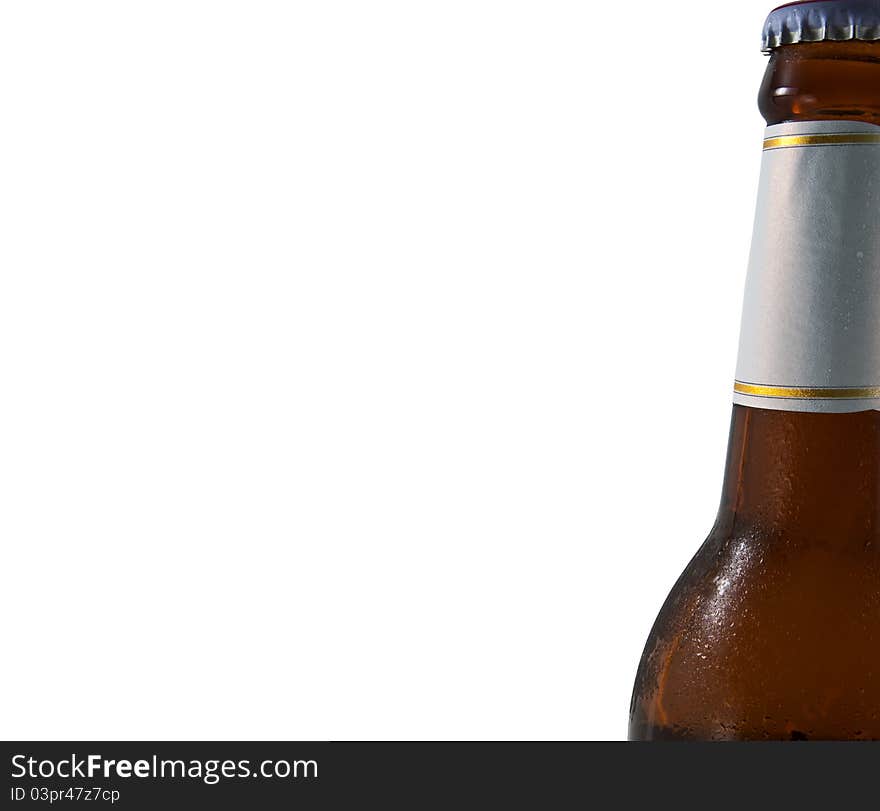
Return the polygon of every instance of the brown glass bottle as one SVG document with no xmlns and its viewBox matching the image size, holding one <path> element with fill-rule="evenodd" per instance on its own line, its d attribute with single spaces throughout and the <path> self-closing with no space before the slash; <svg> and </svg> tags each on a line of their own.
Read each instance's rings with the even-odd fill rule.
<svg viewBox="0 0 880 811">
<path fill-rule="evenodd" d="M 671 592 L 649 636 L 638 671 L 631 705 L 629 734 L 630 740 L 880 740 L 880 410 L 866 410 L 850 413 L 812 413 L 734 405 L 720 510 L 714 528 Z M 785 45 L 772 51 L 758 104 L 768 123 L 837 120 L 880 123 L 880 42 L 848 41 Z"/>
</svg>

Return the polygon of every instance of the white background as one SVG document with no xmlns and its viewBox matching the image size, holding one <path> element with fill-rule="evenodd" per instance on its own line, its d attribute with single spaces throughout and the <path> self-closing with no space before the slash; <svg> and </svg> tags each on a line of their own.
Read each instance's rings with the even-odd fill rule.
<svg viewBox="0 0 880 811">
<path fill-rule="evenodd" d="M 624 738 L 635 666 L 657 609 L 712 523 L 720 492 L 742 292 L 764 127 L 754 102 L 764 67 L 758 35 L 769 4 L 522 2 L 154 2 L 5 3 L 0 19 L 0 536 L 2 542 L 0 732 L 3 738 L 418 738 Z"/>
</svg>

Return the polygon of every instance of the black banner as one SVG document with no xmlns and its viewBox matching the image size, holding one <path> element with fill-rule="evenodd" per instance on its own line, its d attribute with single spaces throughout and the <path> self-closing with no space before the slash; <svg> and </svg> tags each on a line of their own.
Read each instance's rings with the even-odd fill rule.
<svg viewBox="0 0 880 811">
<path fill-rule="evenodd" d="M 180 809 L 231 807 L 254 809 L 283 807 L 308 808 L 398 807 L 417 808 L 437 800 L 454 807 L 495 807 L 506 801 L 552 809 L 598 803 L 660 802 L 683 808 L 747 803 L 760 809 L 774 803 L 839 804 L 874 798 L 880 747 L 869 743 L 739 744 L 501 743 L 193 742 L 2 742 L 5 780 L 2 806 L 12 809 Z"/>
</svg>

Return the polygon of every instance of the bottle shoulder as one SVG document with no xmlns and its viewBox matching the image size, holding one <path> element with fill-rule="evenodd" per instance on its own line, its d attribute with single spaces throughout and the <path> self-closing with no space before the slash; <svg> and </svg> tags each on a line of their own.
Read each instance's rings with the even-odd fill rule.
<svg viewBox="0 0 880 811">
<path fill-rule="evenodd" d="M 748 728 L 755 734 L 746 737 L 786 738 L 792 730 L 808 736 L 841 737 L 833 734 L 842 722 L 852 727 L 843 737 L 867 730 L 880 739 L 880 551 L 870 531 L 835 537 L 790 535 L 778 530 L 719 521 L 673 588 L 653 628 L 640 665 L 632 706 L 633 723 L 687 728 L 702 725 L 705 735 L 741 737 Z"/>
</svg>

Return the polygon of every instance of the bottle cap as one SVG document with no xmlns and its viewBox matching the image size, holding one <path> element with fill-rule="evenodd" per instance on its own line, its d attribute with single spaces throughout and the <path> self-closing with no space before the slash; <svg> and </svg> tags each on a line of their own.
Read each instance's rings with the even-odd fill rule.
<svg viewBox="0 0 880 811">
<path fill-rule="evenodd" d="M 805 0 L 778 7 L 770 13 L 764 26 L 762 42 L 762 50 L 767 53 L 780 46 L 805 42 L 860 40 L 865 41 L 880 40 L 880 0 Z"/>
</svg>

